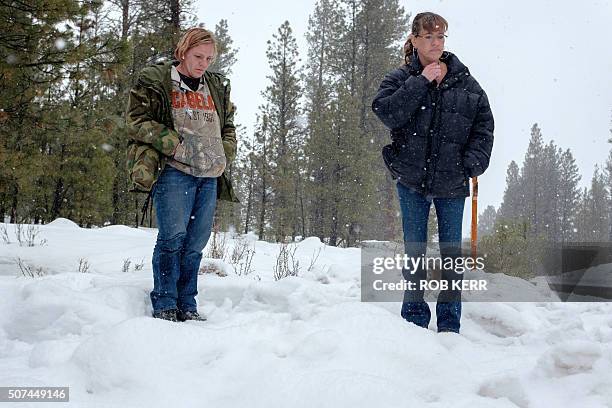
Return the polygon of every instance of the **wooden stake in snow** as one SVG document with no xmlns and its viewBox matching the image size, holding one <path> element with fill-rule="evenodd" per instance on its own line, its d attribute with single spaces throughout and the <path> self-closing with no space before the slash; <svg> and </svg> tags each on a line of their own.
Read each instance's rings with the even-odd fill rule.
<svg viewBox="0 0 612 408">
<path fill-rule="evenodd" d="M 471 255 L 474 260 L 477 254 L 477 229 L 478 199 L 478 181 L 477 177 L 472 177 L 472 199 L 471 230 Z"/>
</svg>

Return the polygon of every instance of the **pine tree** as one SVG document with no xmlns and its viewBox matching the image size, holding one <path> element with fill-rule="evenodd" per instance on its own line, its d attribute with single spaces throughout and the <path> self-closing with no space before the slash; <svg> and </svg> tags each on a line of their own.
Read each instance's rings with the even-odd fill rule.
<svg viewBox="0 0 612 408">
<path fill-rule="evenodd" d="M 609 219 L 610 197 L 606 187 L 604 175 L 597 166 L 592 180 L 590 196 L 589 196 L 591 207 L 591 221 L 594 233 L 593 240 L 600 242 L 608 241 L 609 235 Z"/>
<path fill-rule="evenodd" d="M 368 154 L 364 158 L 370 171 L 361 175 L 360 183 L 364 185 L 362 199 L 363 205 L 368 216 L 364 220 L 364 234 L 379 239 L 394 239 L 401 236 L 401 224 L 399 219 L 395 185 L 384 165 L 380 153 L 383 146 L 388 144 L 389 136 L 388 131 L 371 111 L 371 102 L 384 75 L 399 65 L 403 61 L 401 49 L 408 32 L 408 17 L 397 0 L 366 0 L 356 1 L 348 0 L 349 14 L 349 32 L 347 45 L 352 45 L 355 40 L 357 47 L 347 54 L 348 79 L 354 81 L 349 89 L 354 89 L 357 100 L 358 120 Z"/>
<path fill-rule="evenodd" d="M 296 211 L 295 200 L 299 198 L 301 191 L 295 193 L 294 188 L 301 175 L 299 158 L 302 151 L 302 130 L 299 124 L 299 120 L 301 112 L 299 101 L 301 92 L 299 62 L 297 44 L 291 28 L 289 22 L 285 21 L 279 28 L 277 33 L 273 35 L 273 40 L 268 42 L 267 56 L 272 72 L 268 77 L 270 84 L 263 94 L 269 108 L 268 115 L 268 124 L 271 136 L 272 159 L 274 166 L 272 173 L 271 186 L 273 193 L 274 206 L 273 223 L 275 239 L 279 242 L 284 242 L 286 237 L 291 234 L 295 237 L 296 226 L 299 222 L 299 215 Z"/>
<path fill-rule="evenodd" d="M 232 68 L 237 60 L 238 49 L 234 47 L 232 39 L 230 35 L 227 20 L 223 19 L 216 24 L 214 32 L 215 39 L 217 43 L 217 50 L 218 54 L 213 64 L 209 67 L 209 71 L 214 72 L 219 72 L 229 77 L 232 73 Z"/>
<path fill-rule="evenodd" d="M 608 240 L 612 242 L 612 149 L 611 149 L 607 158 L 604 170 L 604 179 L 608 196 L 611 199 L 609 200 L 608 215 L 609 229 Z M 612 143 L 612 139 L 608 142 Z M 610 131 L 612 134 L 612 127 Z"/>
<path fill-rule="evenodd" d="M 235 185 L 243 199 L 241 209 L 241 217 L 243 221 L 243 226 L 242 230 L 244 234 L 248 233 L 255 227 L 256 204 L 255 202 L 257 189 L 256 188 L 257 183 L 256 152 L 255 137 L 254 135 L 249 139 L 243 139 L 236 158 L 237 173 L 240 174 L 240 178 L 241 182 Z"/>
<path fill-rule="evenodd" d="M 238 50 L 233 46 L 233 41 L 229 33 L 229 28 L 226 20 L 222 19 L 216 24 L 214 33 L 217 44 L 217 56 L 215 60 L 208 70 L 212 72 L 219 72 L 229 77 L 231 74 L 233 65 L 236 63 Z M 216 209 L 214 222 L 215 230 L 240 230 L 242 221 L 241 216 L 241 204 L 224 201 L 218 201 Z M 227 176 L 232 180 L 234 189 L 240 199 L 242 199 L 241 190 L 242 187 L 239 181 L 243 179 L 242 169 L 239 162 L 244 159 L 244 149 L 240 149 L 235 160 L 226 167 L 225 171 Z M 237 137 L 240 146 L 243 138 L 243 127 L 239 124 L 235 122 Z"/>
<path fill-rule="evenodd" d="M 578 184 L 581 178 L 574 158 L 570 150 L 566 149 L 561 155 L 560 176 L 561 181 L 559 192 L 559 213 L 560 233 L 559 240 L 561 243 L 574 240 L 575 238 L 575 227 L 577 209 L 579 202 L 580 193 L 578 188 Z"/>
<path fill-rule="evenodd" d="M 21 186 L 26 187 L 35 185 L 37 178 L 32 177 L 41 173 L 37 170 L 45 167 L 44 157 L 38 149 L 38 143 L 34 142 L 34 133 L 41 133 L 45 128 L 55 126 L 55 121 L 46 114 L 43 119 L 41 114 L 52 108 L 55 101 L 48 92 L 51 87 L 63 79 L 62 65 L 67 61 L 75 58 L 78 52 L 75 46 L 66 39 L 72 37 L 72 27 L 59 25 L 80 11 L 79 1 L 58 1 L 45 4 L 32 1 L 18 2 L 3 2 L 0 6 L 0 18 L 3 23 L 3 34 L 0 38 L 0 108 L 2 125 L 0 129 L 0 138 L 4 155 L 3 165 L 0 169 L 0 178 L 5 182 L 0 199 L 2 214 L 9 212 L 11 222 L 17 222 L 28 216 L 19 212 L 21 202 L 27 203 L 28 198 L 22 196 Z M 28 177 L 32 184 L 22 182 Z M 45 110 L 41 109 L 41 103 L 45 104 Z M 34 160 L 37 152 L 39 161 Z M 24 159 L 29 162 L 24 166 Z"/>
<path fill-rule="evenodd" d="M 600 171 L 596 164 L 590 187 L 583 190 L 581 202 L 579 206 L 578 217 L 577 237 L 579 241 L 586 242 L 600 242 L 607 241 L 609 236 L 609 221 L 608 217 L 609 203 L 610 198 L 606 190 L 604 176 Z"/>
<path fill-rule="evenodd" d="M 72 216 L 83 225 L 105 222 L 108 208 L 104 199 L 108 176 L 114 169 L 106 154 L 100 147 L 103 143 L 104 128 L 99 110 L 103 99 L 99 95 L 108 89 L 107 69 L 121 63 L 122 45 L 104 29 L 100 2 L 67 2 L 45 5 L 34 2 L 3 5 L 0 12 L 13 22 L 10 26 L 12 33 L 4 38 L 1 48 L 4 55 L 8 54 L 7 65 L 2 65 L 2 81 L 11 80 L 3 84 L 2 109 L 7 112 L 5 148 L 9 153 L 6 161 L 19 160 L 19 166 L 7 167 L 14 170 L 4 177 L 10 182 L 6 191 L 12 195 L 10 204 L 13 221 L 20 219 L 36 222 L 47 222 L 58 216 Z M 86 202 L 76 202 L 79 197 L 86 197 Z M 9 207 L 3 198 L 1 207 Z"/>
<path fill-rule="evenodd" d="M 543 190 L 546 182 L 543 169 L 542 160 L 544 153 L 544 146 L 541 131 L 537 124 L 533 124 L 531 131 L 531 137 L 525 158 L 521 176 L 525 200 L 525 216 L 534 233 L 537 234 L 544 229 L 544 225 L 543 216 L 545 207 L 544 204 Z"/>
<path fill-rule="evenodd" d="M 273 150 L 272 147 L 272 139 L 268 124 L 268 117 L 269 105 L 260 107 L 260 111 L 264 112 L 262 116 L 258 118 L 258 124 L 255 136 L 257 149 L 254 149 L 253 156 L 258 175 L 258 183 L 253 183 L 259 191 L 256 195 L 258 199 L 256 207 L 257 211 L 255 213 L 257 217 L 257 229 L 260 241 L 266 239 L 266 227 L 269 223 L 269 210 L 272 195 L 271 188 L 272 169 L 271 164 Z"/>
<path fill-rule="evenodd" d="M 560 153 L 552 140 L 544 148 L 541 165 L 542 179 L 546 181 L 542 186 L 541 194 L 542 198 L 541 215 L 542 213 L 542 229 L 549 241 L 553 242 L 559 240 L 560 234 L 559 211 L 560 185 L 561 181 L 560 176 Z"/>
<path fill-rule="evenodd" d="M 307 186 L 309 201 L 307 218 L 310 231 L 332 245 L 353 245 L 362 236 L 396 238 L 401 229 L 394 187 L 381 163 L 380 150 L 389 133 L 370 112 L 370 104 L 382 77 L 400 62 L 397 41 L 405 35 L 406 16 L 396 1 L 319 0 L 310 18 L 307 38 L 309 45 L 306 79 L 306 110 L 308 121 L 308 135 L 305 147 L 309 176 Z M 367 131 L 372 125 L 378 133 Z"/>
<path fill-rule="evenodd" d="M 73 21 L 78 30 L 75 32 L 74 43 L 80 51 L 79 59 L 73 63 L 69 62 L 63 66 L 69 78 L 65 88 L 60 87 L 57 91 L 65 93 L 69 98 L 65 106 L 64 117 L 71 125 L 68 131 L 58 135 L 58 150 L 60 154 L 55 169 L 59 170 L 56 176 L 51 214 L 52 218 L 62 215 L 70 217 L 82 225 L 87 226 L 108 222 L 112 211 L 110 195 L 115 168 L 112 159 L 102 147 L 106 141 L 106 129 L 101 120 L 108 106 L 104 103 L 111 92 L 107 70 L 122 63 L 116 56 L 121 56 L 122 43 L 101 26 L 101 11 L 99 7 L 93 7 L 78 14 Z"/>
<path fill-rule="evenodd" d="M 138 216 L 141 205 L 141 195 L 129 193 L 128 177 L 125 168 L 125 154 L 127 135 L 124 124 L 123 115 L 129 89 L 131 85 L 131 79 L 135 74 L 136 63 L 135 50 L 138 46 L 137 35 L 142 20 L 147 18 L 147 9 L 141 0 L 110 0 L 108 3 L 110 11 L 109 15 L 118 17 L 109 21 L 109 31 L 113 33 L 121 32 L 122 58 L 123 64 L 111 68 L 107 71 L 109 79 L 112 79 L 113 90 L 106 93 L 107 115 L 105 119 L 108 136 L 104 148 L 112 158 L 116 169 L 112 187 L 112 212 L 110 224 L 131 224 L 137 226 L 139 222 Z"/>
<path fill-rule="evenodd" d="M 506 187 L 505 189 L 502 203 L 500 207 L 500 217 L 507 219 L 518 219 L 524 216 L 524 203 L 525 199 L 519 167 L 513 159 L 508 167 L 506 175 Z"/>
<path fill-rule="evenodd" d="M 494 232 L 497 215 L 497 212 L 494 206 L 490 205 L 485 208 L 485 210 L 478 216 L 478 237 L 481 241 L 483 237 L 490 235 Z"/>
<path fill-rule="evenodd" d="M 305 111 L 308 122 L 307 138 L 304 148 L 308 161 L 308 167 L 309 181 L 306 186 L 307 195 L 310 199 L 308 205 L 309 232 L 323 240 L 330 235 L 330 224 L 327 220 L 330 216 L 330 181 L 332 170 L 334 166 L 334 150 L 330 148 L 332 137 L 331 130 L 333 121 L 337 120 L 334 116 L 334 92 L 337 79 L 337 60 L 341 44 L 340 39 L 344 30 L 343 11 L 336 0 L 320 0 L 315 6 L 314 12 L 309 19 L 309 26 L 306 36 L 308 43 L 308 62 L 306 66 L 305 85 L 306 104 Z"/>
<path fill-rule="evenodd" d="M 579 197 L 579 192 L 577 188 L 580 176 L 572 154 L 569 148 L 564 152 L 551 141 L 545 147 L 539 129 L 535 124 L 532 130 L 532 136 L 522 169 L 513 161 L 508 166 L 506 178 L 506 187 L 498 218 L 509 220 L 526 220 L 530 223 L 537 223 L 538 228 L 531 226 L 533 234 L 544 232 L 548 240 L 554 242 L 565 242 L 574 239 L 575 219 Z"/>
</svg>

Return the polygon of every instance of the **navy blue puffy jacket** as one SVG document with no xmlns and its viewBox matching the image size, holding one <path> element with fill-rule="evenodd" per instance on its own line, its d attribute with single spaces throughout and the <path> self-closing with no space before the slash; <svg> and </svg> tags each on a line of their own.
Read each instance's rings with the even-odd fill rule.
<svg viewBox="0 0 612 408">
<path fill-rule="evenodd" d="M 391 131 L 392 144 L 383 147 L 383 158 L 393 178 L 422 194 L 437 197 L 469 197 L 469 177 L 481 175 L 488 168 L 493 142 L 494 120 L 486 94 L 464 64 L 452 53 L 444 51 L 441 60 L 447 64 L 448 71 L 439 87 L 435 81 L 429 82 L 421 73 L 423 69 L 418 57 L 413 58 L 410 65 L 405 65 L 387 74 L 382 82 L 372 105 L 373 112 Z"/>
</svg>

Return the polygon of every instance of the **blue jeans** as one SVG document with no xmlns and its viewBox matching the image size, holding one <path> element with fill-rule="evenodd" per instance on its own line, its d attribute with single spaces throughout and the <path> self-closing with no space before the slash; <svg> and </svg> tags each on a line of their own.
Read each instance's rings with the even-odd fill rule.
<svg viewBox="0 0 612 408">
<path fill-rule="evenodd" d="M 435 198 L 427 197 L 397 182 L 398 195 L 402 214 L 402 220 L 405 250 L 406 256 L 416 258 L 425 256 L 427 247 L 427 229 L 430 207 L 433 200 L 438 218 L 438 228 L 440 248 L 440 254 L 443 260 L 449 257 L 454 259 L 461 255 L 462 222 L 465 198 Z M 440 291 L 436 307 L 438 331 L 449 331 L 459 332 L 461 312 L 461 292 L 457 290 Z M 431 313 L 428 305 L 424 300 L 424 290 L 405 290 L 401 313 L 402 317 L 408 321 L 427 329 L 431 318 Z M 420 280 L 427 280 L 427 270 L 423 267 L 419 267 L 414 271 L 403 270 L 404 279 L 418 286 Z M 446 280 L 450 286 L 452 281 L 460 281 L 463 276 L 451 270 L 442 270 L 442 280 Z"/>
<path fill-rule="evenodd" d="M 152 197 L 156 212 L 158 231 L 157 239 L 153 254 L 153 267 L 154 287 L 150 295 L 154 312 L 175 309 L 185 311 L 196 311 L 197 282 L 198 272 L 203 250 L 206 245 L 211 233 L 216 203 L 217 178 L 194 177 L 166 165 L 154 187 Z"/>
</svg>

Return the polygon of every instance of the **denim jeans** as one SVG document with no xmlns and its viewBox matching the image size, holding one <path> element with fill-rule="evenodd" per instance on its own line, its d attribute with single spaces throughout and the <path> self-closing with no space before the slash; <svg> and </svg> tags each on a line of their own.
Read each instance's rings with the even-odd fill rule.
<svg viewBox="0 0 612 408">
<path fill-rule="evenodd" d="M 402 214 L 402 221 L 405 250 L 407 257 L 425 257 L 427 246 L 427 229 L 430 207 L 433 200 L 438 218 L 438 228 L 440 248 L 440 255 L 443 260 L 449 257 L 454 259 L 461 255 L 462 222 L 465 198 L 435 198 L 427 197 L 397 182 L 398 195 Z M 449 331 L 459 332 L 461 312 L 461 292 L 457 290 L 440 291 L 436 307 L 438 331 Z M 431 313 L 428 305 L 424 300 L 424 290 L 405 290 L 401 313 L 402 317 L 408 321 L 427 329 L 431 318 Z M 404 278 L 410 282 L 415 282 L 418 288 L 419 281 L 427 279 L 425 267 L 419 267 L 414 271 L 403 270 Z M 442 280 L 446 280 L 450 286 L 452 281 L 460 281 L 463 276 L 451 270 L 442 270 Z"/>
<path fill-rule="evenodd" d="M 156 212 L 158 231 L 157 239 L 153 254 L 153 269 L 154 287 L 150 295 L 154 313 L 172 309 L 178 309 L 184 311 L 196 311 L 197 281 L 202 252 L 210 236 L 215 212 L 217 182 L 216 178 L 195 177 L 182 172 L 168 165 L 164 169 L 154 187 L 152 197 Z"/>
</svg>

